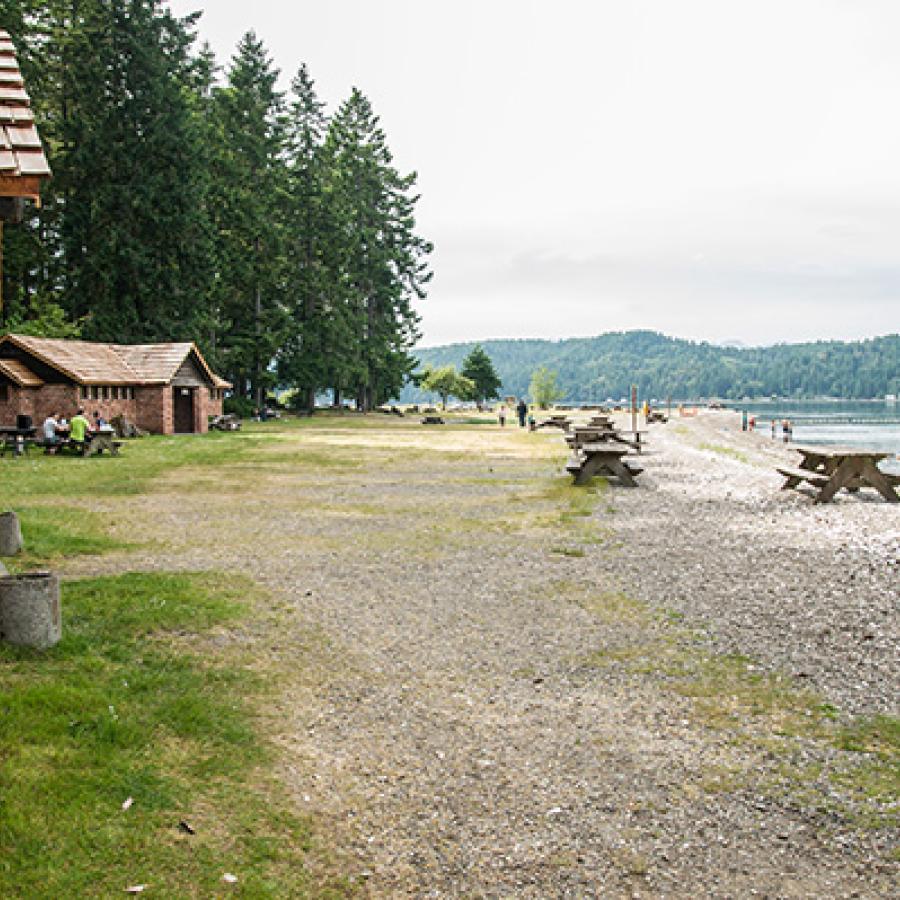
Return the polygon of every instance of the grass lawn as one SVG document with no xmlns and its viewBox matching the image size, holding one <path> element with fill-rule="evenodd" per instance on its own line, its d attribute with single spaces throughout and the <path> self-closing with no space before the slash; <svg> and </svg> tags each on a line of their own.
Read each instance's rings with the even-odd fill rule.
<svg viewBox="0 0 900 900">
<path fill-rule="evenodd" d="M 223 874 L 234 873 L 240 896 L 302 896 L 307 889 L 303 858 L 309 839 L 308 827 L 279 797 L 273 779 L 265 773 L 269 752 L 254 728 L 254 709 L 265 693 L 264 684 L 223 649 L 211 657 L 188 649 L 208 631 L 246 617 L 255 587 L 244 580 L 200 574 L 153 573 L 72 581 L 64 584 L 65 635 L 60 645 L 45 654 L 2 646 L 0 654 L 0 896 L 54 897 L 111 896 L 134 884 L 148 884 L 156 896 L 215 896 L 225 888 Z M 178 827 L 183 820 L 196 830 L 193 836 Z"/>
</svg>

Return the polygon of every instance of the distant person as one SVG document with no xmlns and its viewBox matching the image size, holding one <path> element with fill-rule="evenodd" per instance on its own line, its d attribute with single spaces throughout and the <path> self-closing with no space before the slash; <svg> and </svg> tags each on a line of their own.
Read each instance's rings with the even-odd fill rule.
<svg viewBox="0 0 900 900">
<path fill-rule="evenodd" d="M 73 442 L 80 443 L 84 443 L 88 432 L 91 426 L 84 414 L 84 410 L 79 408 L 76 415 L 72 419 L 70 423 L 70 437 Z"/>
<path fill-rule="evenodd" d="M 498 412 L 498 418 L 500 426 L 504 427 L 506 422 L 507 412 L 505 405 L 501 405 Z"/>
<path fill-rule="evenodd" d="M 528 410 L 527 404 L 525 403 L 524 399 L 520 399 L 516 408 L 519 425 L 519 427 L 525 427 Z"/>
<path fill-rule="evenodd" d="M 533 414 L 528 416 L 528 426 L 530 431 L 536 431 L 536 421 Z"/>
<path fill-rule="evenodd" d="M 60 426 L 58 419 L 58 413 L 55 412 L 48 415 L 43 424 L 43 433 L 45 448 L 45 452 L 52 455 L 56 453 L 56 445 L 59 441 L 58 430 Z"/>
<path fill-rule="evenodd" d="M 776 437 L 777 426 L 777 422 L 773 419 L 771 422 L 771 437 L 774 441 Z"/>
</svg>

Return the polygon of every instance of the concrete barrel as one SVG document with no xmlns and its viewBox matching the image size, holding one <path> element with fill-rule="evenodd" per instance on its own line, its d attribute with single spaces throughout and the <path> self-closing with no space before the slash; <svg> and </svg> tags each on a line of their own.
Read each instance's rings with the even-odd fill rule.
<svg viewBox="0 0 900 900">
<path fill-rule="evenodd" d="M 18 516 L 15 512 L 9 511 L 0 514 L 0 556 L 15 556 L 23 547 L 23 540 Z"/>
<path fill-rule="evenodd" d="M 13 644 L 43 649 L 47 649 L 58 643 L 62 636 L 59 577 L 47 571 L 0 578 L 0 639 Z"/>
</svg>

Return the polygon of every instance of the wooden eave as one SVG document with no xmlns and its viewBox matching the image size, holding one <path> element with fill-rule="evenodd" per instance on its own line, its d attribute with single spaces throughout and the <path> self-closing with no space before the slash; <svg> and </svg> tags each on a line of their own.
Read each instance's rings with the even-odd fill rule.
<svg viewBox="0 0 900 900">
<path fill-rule="evenodd" d="M 8 360 L 0 359 L 0 372 L 8 378 L 19 387 L 30 388 L 38 388 L 44 386 L 44 381 L 29 369 L 25 364 L 18 360 Z"/>
<path fill-rule="evenodd" d="M 30 199 L 39 205 L 41 184 L 52 175 L 35 123 L 30 104 L 30 98 L 25 88 L 15 53 L 15 48 L 7 31 L 0 30 L 0 197 Z"/>
</svg>

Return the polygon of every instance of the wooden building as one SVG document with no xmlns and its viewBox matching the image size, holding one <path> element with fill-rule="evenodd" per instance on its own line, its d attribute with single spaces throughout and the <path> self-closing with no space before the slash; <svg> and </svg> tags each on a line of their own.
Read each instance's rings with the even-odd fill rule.
<svg viewBox="0 0 900 900">
<path fill-rule="evenodd" d="M 147 431 L 163 434 L 207 432 L 209 416 L 221 415 L 225 390 L 232 386 L 211 370 L 194 343 L 174 343 L 139 345 L 119 345 L 8 334 L 0 340 L 0 424 L 13 424 L 19 414 L 31 416 L 35 424 L 39 424 L 52 412 L 71 418 L 78 408 L 83 408 L 90 419 L 97 410 L 106 420 L 120 414 Z"/>
</svg>

